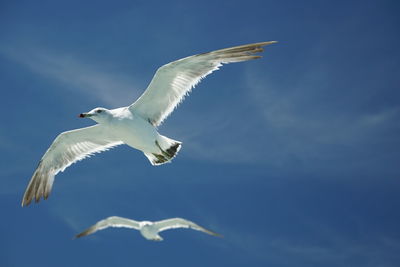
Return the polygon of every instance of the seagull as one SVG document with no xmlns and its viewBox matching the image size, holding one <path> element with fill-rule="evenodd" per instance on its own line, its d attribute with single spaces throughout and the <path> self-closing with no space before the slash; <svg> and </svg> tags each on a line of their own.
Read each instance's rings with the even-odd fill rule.
<svg viewBox="0 0 400 267">
<path fill-rule="evenodd" d="M 200 226 L 195 223 L 185 219 L 181 218 L 173 218 L 154 222 L 148 221 L 137 221 L 130 219 L 116 216 L 112 216 L 98 222 L 84 231 L 76 235 L 75 238 L 78 238 L 92 234 L 100 230 L 105 229 L 109 227 L 114 227 L 121 228 L 121 227 L 134 229 L 139 230 L 143 237 L 148 240 L 157 241 L 162 241 L 163 239 L 158 233 L 166 230 L 180 228 L 189 228 L 203 232 L 211 235 L 216 236 L 222 237 L 222 235 L 216 233 L 206 229 Z"/>
<path fill-rule="evenodd" d="M 223 49 L 187 57 L 164 65 L 158 69 L 144 93 L 131 105 L 114 109 L 108 109 L 101 107 L 97 107 L 86 113 L 81 113 L 78 117 L 91 119 L 98 123 L 92 126 L 64 132 L 58 135 L 41 159 L 25 191 L 22 202 L 22 206 L 28 206 L 33 199 L 38 203 L 41 198 L 47 199 L 51 191 L 56 174 L 63 171 L 72 164 L 85 158 L 123 144 L 142 151 L 152 165 L 160 165 L 171 161 L 177 154 L 181 147 L 181 142 L 159 134 L 157 128 L 169 115 L 192 89 L 205 77 L 218 69 L 224 64 L 251 60 L 261 58 L 257 53 L 262 52 L 264 46 L 276 43 L 276 41 L 269 41 L 250 44 Z"/>
</svg>

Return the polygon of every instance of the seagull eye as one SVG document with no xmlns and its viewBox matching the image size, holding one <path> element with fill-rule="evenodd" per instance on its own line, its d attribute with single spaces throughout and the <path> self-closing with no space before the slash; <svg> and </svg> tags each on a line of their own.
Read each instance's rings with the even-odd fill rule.
<svg viewBox="0 0 400 267">
<path fill-rule="evenodd" d="M 102 112 L 102 110 L 98 110 L 95 112 L 100 113 Z"/>
</svg>

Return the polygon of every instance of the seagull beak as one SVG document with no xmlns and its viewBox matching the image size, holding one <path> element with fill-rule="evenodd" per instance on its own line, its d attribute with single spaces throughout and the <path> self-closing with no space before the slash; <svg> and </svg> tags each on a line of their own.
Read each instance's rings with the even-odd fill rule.
<svg viewBox="0 0 400 267">
<path fill-rule="evenodd" d="M 77 116 L 81 118 L 90 117 L 90 114 L 86 113 L 82 113 Z"/>
</svg>

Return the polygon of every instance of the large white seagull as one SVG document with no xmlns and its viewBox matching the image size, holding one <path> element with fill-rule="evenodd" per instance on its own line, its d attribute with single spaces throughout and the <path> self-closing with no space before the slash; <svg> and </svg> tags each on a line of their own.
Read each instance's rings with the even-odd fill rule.
<svg viewBox="0 0 400 267">
<path fill-rule="evenodd" d="M 187 57 L 167 64 L 159 68 L 145 91 L 134 103 L 129 106 L 109 110 L 101 107 L 96 108 L 86 113 L 81 113 L 80 117 L 93 119 L 98 124 L 88 127 L 64 132 L 57 136 L 40 161 L 28 185 L 22 200 L 22 206 L 29 205 L 33 199 L 38 203 L 42 197 L 47 199 L 51 191 L 55 175 L 72 164 L 89 156 L 109 149 L 119 145 L 126 144 L 143 152 L 152 165 L 159 165 L 170 161 L 175 157 L 181 146 L 181 142 L 172 139 L 159 134 L 157 128 L 200 80 L 225 64 L 262 58 L 256 54 L 263 51 L 262 47 L 276 42 L 270 41 L 233 47 Z"/>
</svg>

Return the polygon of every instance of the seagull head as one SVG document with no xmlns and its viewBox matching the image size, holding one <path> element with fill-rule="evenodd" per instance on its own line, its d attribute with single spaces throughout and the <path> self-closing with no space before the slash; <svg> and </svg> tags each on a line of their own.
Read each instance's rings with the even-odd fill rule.
<svg viewBox="0 0 400 267">
<path fill-rule="evenodd" d="M 103 121 L 107 118 L 109 117 L 110 113 L 108 109 L 100 107 L 98 107 L 86 113 L 82 113 L 78 115 L 78 117 L 83 118 L 89 118 L 99 123 Z"/>
</svg>

